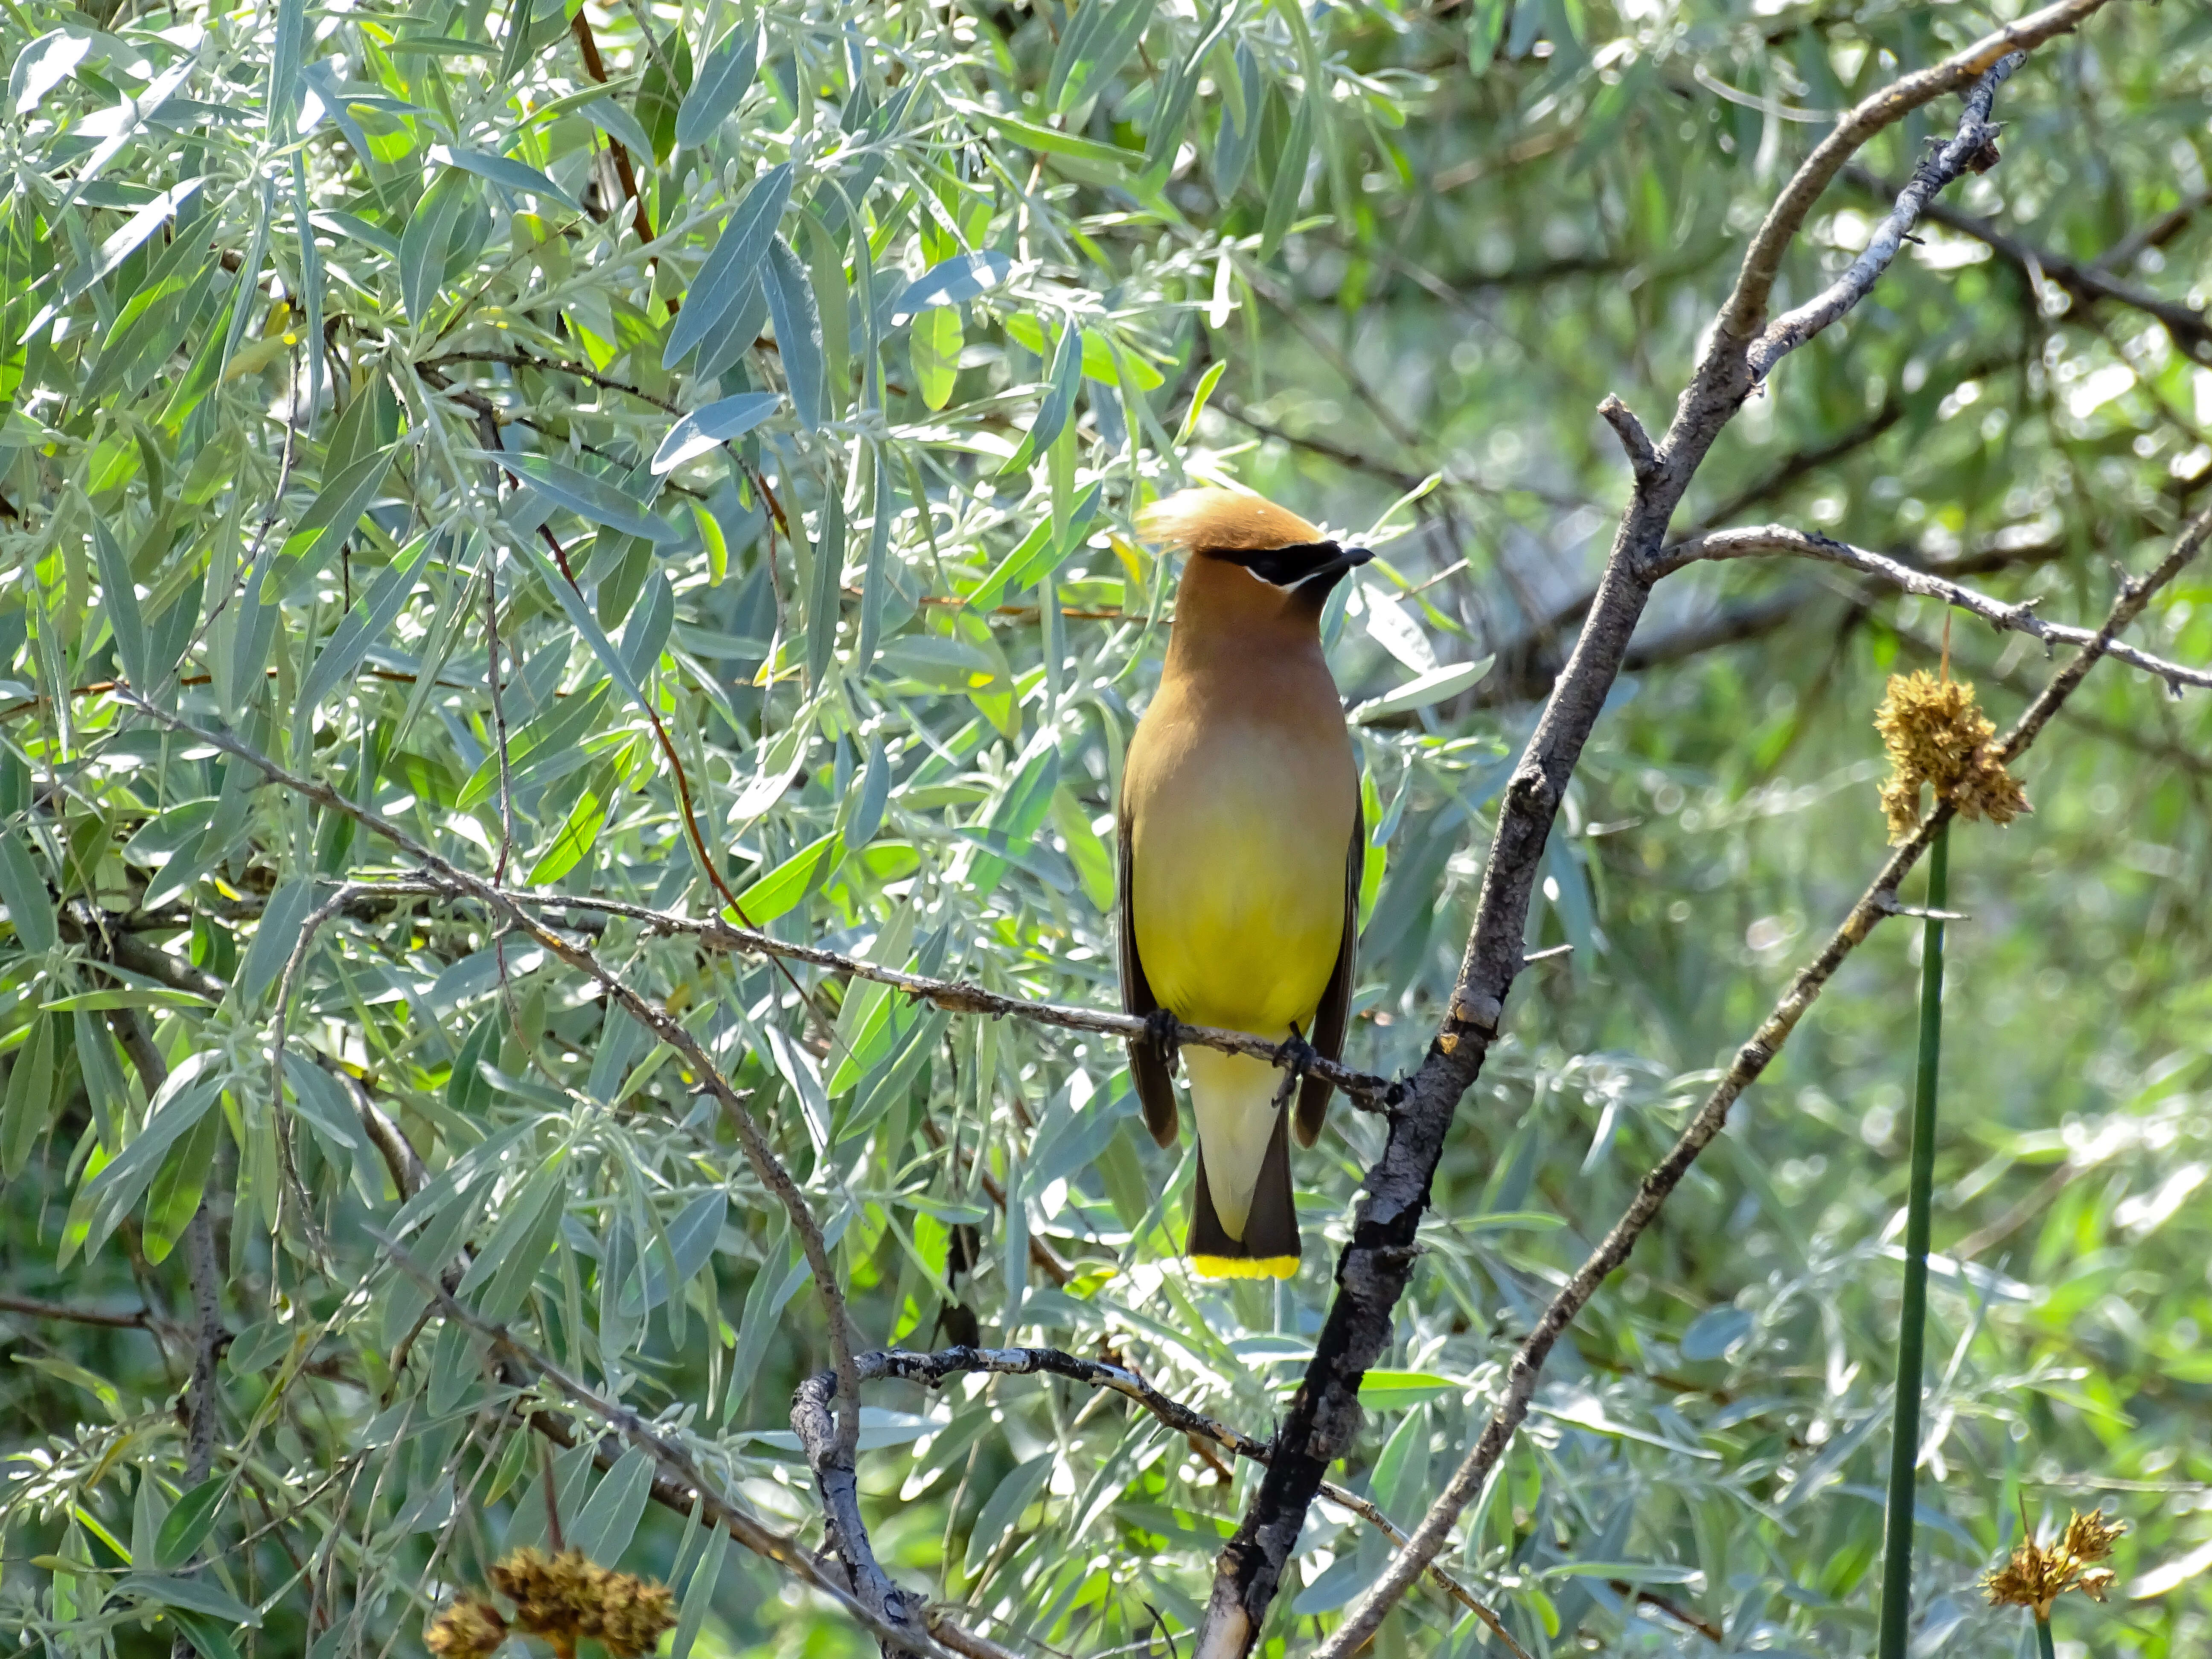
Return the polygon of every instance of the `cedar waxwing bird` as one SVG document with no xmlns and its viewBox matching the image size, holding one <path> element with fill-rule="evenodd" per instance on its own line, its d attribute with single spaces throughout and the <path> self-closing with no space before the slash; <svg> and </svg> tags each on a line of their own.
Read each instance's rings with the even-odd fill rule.
<svg viewBox="0 0 2212 1659">
<path fill-rule="evenodd" d="M 1340 1055 L 1351 1000 L 1364 840 L 1358 769 L 1340 697 L 1323 654 L 1318 623 L 1329 592 L 1370 552 L 1340 544 L 1297 516 L 1259 497 L 1208 487 L 1184 490 L 1139 514 L 1140 534 L 1186 554 L 1163 677 L 1127 749 L 1118 809 L 1120 955 L 1124 1009 L 1134 1014 L 1246 1031 L 1275 1042 L 1297 1037 L 1332 1060 Z M 1285 1130 L 1310 1146 L 1319 1135 L 1331 1088 L 1324 1079 L 1299 1079 L 1294 1114 L 1277 1105 L 1281 1073 L 1266 1060 L 1199 1048 L 1185 1050 L 1200 1153 L 1187 1255 L 1208 1276 L 1292 1276 L 1300 1255 Z M 1148 1127 L 1164 1147 L 1177 1138 L 1172 1049 L 1151 1036 L 1130 1042 L 1132 1074 Z"/>
</svg>

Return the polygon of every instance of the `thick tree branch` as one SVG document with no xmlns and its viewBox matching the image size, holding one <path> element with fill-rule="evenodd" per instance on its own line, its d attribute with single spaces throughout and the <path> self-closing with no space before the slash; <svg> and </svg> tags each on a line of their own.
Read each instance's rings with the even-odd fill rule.
<svg viewBox="0 0 2212 1659">
<path fill-rule="evenodd" d="M 1553 819 L 1584 745 L 1606 702 L 1652 587 L 1646 569 L 1665 544 L 1668 525 L 1711 445 L 1780 355 L 1816 335 L 1866 290 L 1862 285 L 1826 295 L 1764 336 L 1767 302 L 1784 254 L 1815 200 L 1856 149 L 1915 108 L 1985 77 L 1941 158 L 1953 177 L 1986 147 L 1989 99 L 2003 76 L 1992 70 L 2013 53 L 2071 27 L 2106 0 L 2062 0 L 1929 70 L 1904 78 L 1853 109 L 1797 171 L 1759 230 L 1673 422 L 1639 475 L 1576 647 L 1505 789 L 1478 901 L 1476 921 L 1445 1017 L 1391 1124 L 1383 1153 L 1368 1172 L 1314 1358 L 1277 1436 L 1268 1472 L 1218 1562 L 1195 1659 L 1242 1659 L 1253 1650 L 1326 1468 L 1350 1449 L 1359 1428 L 1358 1383 L 1392 1339 L 1394 1314 L 1418 1254 L 1417 1231 L 1458 1102 L 1480 1071 L 1521 964 L 1528 912 Z M 1910 229 L 1910 200 L 1899 204 L 1899 229 Z"/>
<path fill-rule="evenodd" d="M 1771 1062 L 1843 962 L 1885 917 L 1899 913 L 1899 887 L 1954 810 L 1939 800 L 1905 841 L 1893 848 L 1880 872 L 1819 954 L 1802 969 L 1753 1036 L 1741 1047 L 1728 1069 L 1665 1158 L 1646 1175 L 1626 1212 L 1546 1310 L 1508 1367 L 1504 1395 L 1491 1419 L 1403 1550 L 1314 1656 L 1314 1659 L 1347 1659 L 1371 1638 L 1386 1613 L 1444 1544 L 1458 1516 L 1490 1477 L 1525 1417 L 1552 1347 L 1607 1276 L 1623 1263 L 1695 1159 L 1724 1125 L 1732 1104 Z M 2103 624 L 2050 682 L 1997 746 L 2002 757 L 2010 763 L 2028 747 L 2099 659 L 2109 653 L 2116 636 L 2199 552 L 2212 532 L 2212 509 L 2191 522 L 2158 567 L 2142 580 L 2127 579 Z"/>
<path fill-rule="evenodd" d="M 1765 526 L 1711 532 L 1665 548 L 1650 570 L 1655 580 L 1693 562 L 1779 555 L 1807 558 L 1852 569 L 1910 593 L 1932 598 L 1977 617 L 1999 630 L 2022 633 L 2049 644 L 2087 645 L 2094 636 L 2094 630 L 2047 621 L 2035 614 L 2032 601 L 2009 605 L 1945 578 L 1820 534 L 1771 524 Z M 2212 671 L 2177 663 L 2116 641 L 2107 649 L 2113 659 L 2160 677 L 2177 694 L 2182 687 L 2212 688 Z"/>
</svg>

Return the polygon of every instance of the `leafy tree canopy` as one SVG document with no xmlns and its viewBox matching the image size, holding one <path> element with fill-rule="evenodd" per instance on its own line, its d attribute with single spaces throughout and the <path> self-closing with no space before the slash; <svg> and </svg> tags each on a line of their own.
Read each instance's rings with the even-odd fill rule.
<svg viewBox="0 0 2212 1659">
<path fill-rule="evenodd" d="M 1181 1651 L 1321 1332 L 1333 1267 L 1389 1128 L 1344 1102 L 1295 1170 L 1311 1249 L 1280 1287 L 1194 1279 L 1179 1258 L 1193 1163 L 1143 1134 L 1114 1030 L 988 1015 L 984 996 L 1117 1011 L 1112 811 L 1124 744 L 1156 679 L 1174 562 L 1134 535 L 1134 513 L 1186 482 L 1258 489 L 1376 550 L 1325 617 L 1330 660 L 1352 709 L 1370 843 L 1347 1064 L 1410 1073 L 1450 1005 L 1506 789 L 1566 664 L 1635 478 L 1602 398 L 1653 431 L 1691 380 L 1747 242 L 1839 113 L 2026 14 L 2021 0 L 378 0 L 224 10 L 11 0 L 0 179 L 0 1626 L 54 1654 L 865 1653 L 878 1613 L 787 1405 L 842 1348 L 1050 1347 L 1061 1375 L 871 1372 L 857 1426 L 857 1499 L 875 1558 L 972 1655 Z M 1543 1310 L 1881 864 L 1881 738 L 1889 672 L 1971 679 L 2003 728 L 2050 673 L 2032 618 L 2094 629 L 2119 587 L 2159 562 L 2212 473 L 2212 18 L 2188 0 L 2081 6 L 1997 94 L 1999 157 L 1944 191 L 1844 316 L 1778 365 L 1695 475 L 1674 537 L 1772 523 L 1771 556 L 1702 560 L 1654 593 L 1532 873 L 1531 962 L 1460 1105 L 1362 1428 L 1307 1516 L 1261 1633 L 1272 1653 L 1310 1650 L 1384 1567 L 1475 1442 Z M 2112 1598 L 2063 1628 L 2095 1652 L 2178 1659 L 2212 1644 L 2212 1119 L 2204 1056 L 2212 580 L 2200 567 L 2165 586 L 2018 767 L 2033 812 L 1952 834 L 1942 1102 L 1913 1616 L 1920 1650 L 2011 1655 L 2031 1639 L 1976 1582 L 2101 1504 Z M 1872 1653 L 1893 1381 L 1918 924 L 1875 933 L 1553 1352 L 1505 1455 L 1379 1651 Z M 1787 248 L 1773 310 L 1843 274 L 1959 118 L 1955 96 L 1885 124 Z M 1991 628 L 1932 591 L 1929 574 L 1990 596 Z"/>
</svg>

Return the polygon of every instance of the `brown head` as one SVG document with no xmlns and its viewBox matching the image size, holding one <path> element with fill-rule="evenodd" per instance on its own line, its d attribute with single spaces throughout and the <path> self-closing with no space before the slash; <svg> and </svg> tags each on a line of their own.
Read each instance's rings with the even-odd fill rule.
<svg viewBox="0 0 2212 1659">
<path fill-rule="evenodd" d="M 1186 489 L 1141 510 L 1137 526 L 1146 538 L 1188 555 L 1177 596 L 1177 637 L 1187 636 L 1186 623 L 1210 632 L 1216 628 L 1314 635 L 1328 595 L 1346 573 L 1373 556 L 1366 548 L 1342 545 L 1297 515 L 1261 497 L 1212 486 Z"/>
</svg>

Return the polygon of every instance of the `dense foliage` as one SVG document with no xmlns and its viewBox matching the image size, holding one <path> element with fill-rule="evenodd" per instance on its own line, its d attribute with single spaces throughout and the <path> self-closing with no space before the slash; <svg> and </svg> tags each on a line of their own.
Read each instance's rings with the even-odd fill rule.
<svg viewBox="0 0 2212 1659">
<path fill-rule="evenodd" d="M 821 1519 L 785 1406 L 828 1326 L 786 1212 L 695 1066 L 484 906 L 425 891 L 416 860 L 340 809 L 380 812 L 439 858 L 540 895 L 711 915 L 729 897 L 776 937 L 1038 1000 L 1116 1007 L 1110 810 L 1130 727 L 1157 671 L 1174 572 L 1131 538 L 1142 502 L 1190 480 L 1232 479 L 1363 535 L 1382 556 L 1339 592 L 1331 661 L 1354 709 L 1371 829 L 1352 1063 L 1383 1073 L 1418 1060 L 1447 994 L 1498 795 L 1570 643 L 1628 473 L 1598 400 L 1663 422 L 1751 225 L 1836 111 L 2017 13 L 2015 0 L 1469 0 L 1436 6 L 1266 3 L 365 5 L 115 10 L 21 0 L 0 19 L 0 1625 L 56 1654 L 414 1652 L 440 1607 L 562 1538 L 673 1588 L 676 1659 L 772 1644 L 783 1653 L 867 1650 L 868 1638 L 770 1564 L 655 1504 L 650 1461 L 438 1316 L 379 1242 L 465 1268 L 457 1293 L 681 1442 L 720 1491 L 812 1546 Z M 2090 1651 L 2178 1659 L 2212 1644 L 2212 966 L 2203 696 L 2103 665 L 2024 768 L 2033 815 L 1952 836 L 1953 930 L 1917 1618 L 1922 1651 L 2010 1654 L 2030 1640 L 1976 1585 L 2021 1538 L 2100 1504 L 2127 1521 L 2105 1607 L 2068 1604 L 2057 1630 Z M 1484 1419 L 1504 1355 L 1877 861 L 1884 676 L 1946 652 L 2002 721 L 2044 672 L 2035 645 L 1818 567 L 1749 560 L 1670 580 L 1547 851 L 1511 1033 L 1461 1109 L 1393 1368 L 1367 1385 L 1368 1430 L 1339 1479 L 1410 1525 Z M 1911 1069 L 1914 967 L 1903 929 L 1876 935 L 1553 1360 L 1528 1427 L 1445 1561 L 1532 1652 L 1871 1652 Z M 2201 7 L 2127 3 L 2040 52 L 2004 92 L 2002 162 L 1951 197 L 1867 305 L 1794 358 L 1714 453 L 1686 516 L 1819 528 L 2092 625 L 2212 472 L 2212 22 Z M 1280 1288 L 1197 1279 L 1176 1257 L 1192 1176 L 1135 1117 L 1119 1043 L 912 1000 L 582 907 L 542 913 L 671 1012 L 744 1093 L 823 1230 L 862 1340 L 925 1348 L 979 1337 L 1096 1353 L 1263 1437 L 1309 1351 L 1359 1173 L 1382 1127 L 1342 1105 L 1297 1169 L 1308 1255 Z M 1257 1470 L 1233 1467 L 1112 1394 L 1033 1377 L 875 1385 L 861 1436 L 866 1512 L 890 1571 L 1018 1653 L 1158 1650 L 1185 1639 Z M 1386 1540 L 1324 1501 L 1270 1639 L 1305 1644 L 1380 1570 Z M 1950 102 L 1902 123 L 1790 258 L 1797 298 L 1863 241 Z M 1389 1653 L 1504 1650 L 1425 1589 L 1385 1627 Z M 2212 574 L 2184 576 L 2139 641 L 2212 662 Z M 211 1445 L 192 1386 L 197 1249 L 222 1279 Z M 329 787 L 319 799 L 188 727 Z"/>
</svg>

